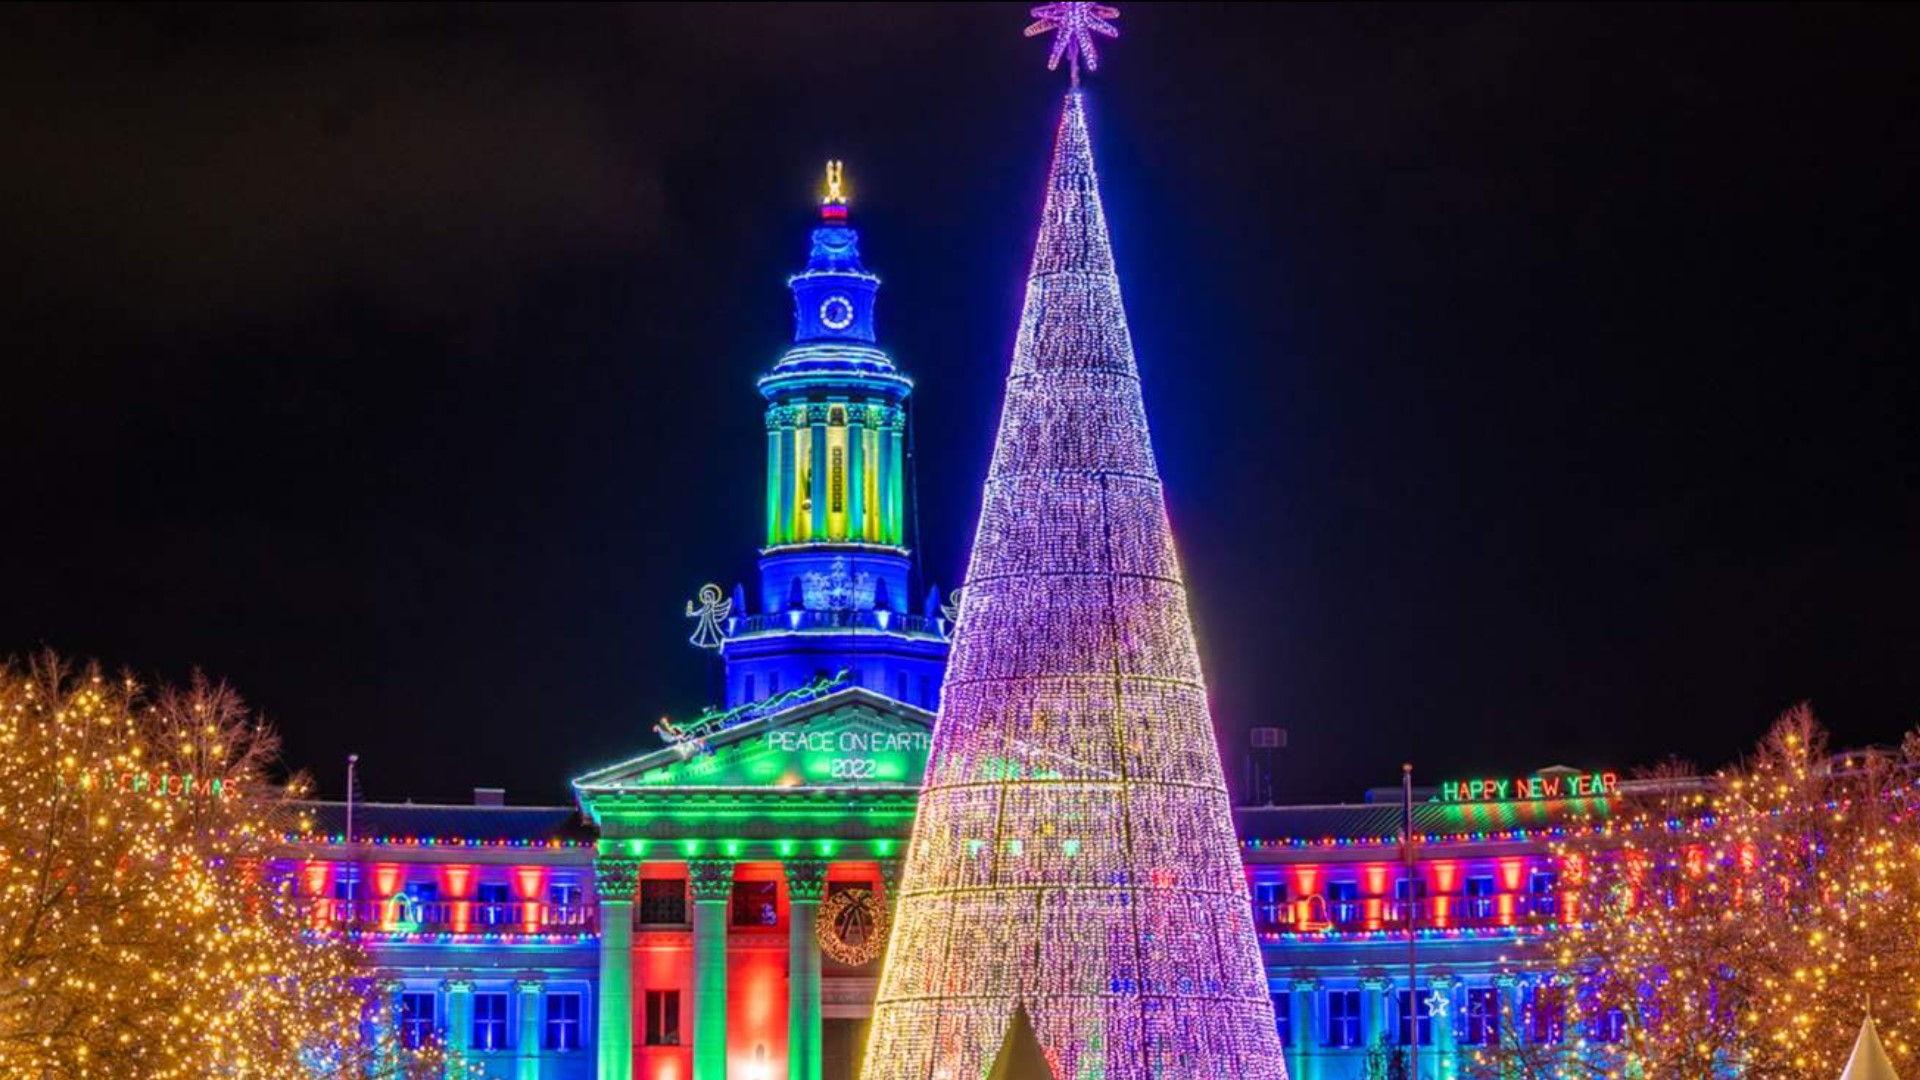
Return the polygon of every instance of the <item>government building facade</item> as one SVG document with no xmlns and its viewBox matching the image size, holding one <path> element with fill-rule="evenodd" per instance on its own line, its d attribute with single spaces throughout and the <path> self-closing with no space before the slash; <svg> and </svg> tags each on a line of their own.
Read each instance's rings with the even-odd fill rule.
<svg viewBox="0 0 1920 1080">
<path fill-rule="evenodd" d="M 440 1041 L 491 1076 L 528 1080 L 846 1080 L 856 1076 L 927 756 L 955 611 L 936 588 L 914 597 L 907 540 L 906 401 L 914 384 L 878 344 L 873 310 L 879 279 L 865 269 L 834 167 L 805 268 L 792 276 L 794 343 L 759 382 L 766 419 L 765 521 L 755 590 L 706 587 L 690 610 L 694 646 L 718 651 L 725 668 L 725 704 L 687 724 L 660 723 L 653 746 L 573 781 L 573 806 L 509 807 L 499 791 L 478 791 L 472 806 L 314 803 L 311 831 L 290 840 L 287 870 L 325 930 L 358 940 L 369 952 L 396 1036 L 411 1046 Z M 1418 795 L 1410 857 L 1398 793 L 1392 801 L 1240 809 L 1235 818 L 1282 1051 L 1292 1080 L 1363 1080 L 1396 1053 L 1414 1059 L 1421 1077 L 1453 1078 L 1474 1053 L 1508 1042 L 1558 1042 L 1572 1036 L 1542 945 L 1564 910 L 1547 843 L 1568 826 L 1605 815 L 1615 784 L 1605 775 L 1555 769 L 1520 781 L 1452 783 Z"/>
</svg>

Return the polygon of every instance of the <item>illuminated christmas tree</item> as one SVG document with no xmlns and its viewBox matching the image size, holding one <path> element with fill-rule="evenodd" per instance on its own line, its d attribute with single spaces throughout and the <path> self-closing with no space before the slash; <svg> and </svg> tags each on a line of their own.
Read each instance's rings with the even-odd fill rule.
<svg viewBox="0 0 1920 1080">
<path fill-rule="evenodd" d="M 22 666 L 0 663 L 0 1080 L 178 1080 L 215 1076 L 284 1080 L 387 1080 L 470 1075 L 462 1063 L 400 1049 L 374 1009 L 360 952 L 339 939 L 311 933 L 312 910 L 272 869 L 297 815 L 299 787 L 275 783 L 277 740 L 229 688 L 197 678 L 188 688 L 147 693 L 127 681 L 106 679 L 96 667 L 72 668 L 50 654 Z"/>
<path fill-rule="evenodd" d="M 1594 1077 L 1740 1076 L 1743 1080 L 1792 1080 L 1839 1075 L 1865 1010 L 1874 1018 L 1877 1048 L 1862 1055 L 1911 1071 L 1920 1061 L 1920 1023 L 1914 1012 L 1920 972 L 1920 732 L 1909 733 L 1901 748 L 1829 753 L 1826 733 L 1806 705 L 1790 709 L 1740 763 L 1703 778 L 1680 766 L 1663 766 L 1620 794 L 1607 820 L 1556 843 L 1566 918 L 1554 936 L 1556 970 L 1518 1017 L 1521 1028 L 1565 1030 L 1565 1040 L 1517 1040 L 1479 1054 L 1468 1075 L 1489 1080 L 1583 1080 Z"/>
<path fill-rule="evenodd" d="M 865 1080 L 979 1080 L 993 1064 L 1015 1010 L 1024 1008 L 1055 1078 L 1284 1078 L 1284 1071 L 1189 616 L 1098 191 L 1081 92 L 1065 99 L 1004 405 L 926 777 L 868 1048 Z M 1083 4 L 1089 10 L 1055 15 L 1063 32 L 1113 13 Z"/>
</svg>

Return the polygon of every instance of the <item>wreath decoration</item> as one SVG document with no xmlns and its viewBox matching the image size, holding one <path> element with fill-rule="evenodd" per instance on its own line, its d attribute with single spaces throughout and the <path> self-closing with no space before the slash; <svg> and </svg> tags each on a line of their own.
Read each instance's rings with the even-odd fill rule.
<svg viewBox="0 0 1920 1080">
<path fill-rule="evenodd" d="M 833 893 L 821 904 L 816 925 L 816 937 L 824 953 L 839 964 L 852 967 L 863 966 L 878 958 L 884 950 L 890 929 L 890 921 L 886 907 L 871 889 L 855 888 Z"/>
</svg>

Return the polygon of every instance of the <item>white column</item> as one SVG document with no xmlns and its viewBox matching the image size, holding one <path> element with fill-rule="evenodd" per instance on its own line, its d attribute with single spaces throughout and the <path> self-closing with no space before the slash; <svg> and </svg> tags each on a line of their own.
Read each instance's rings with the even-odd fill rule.
<svg viewBox="0 0 1920 1080">
<path fill-rule="evenodd" d="M 1432 1074 L 1442 1080 L 1453 1080 L 1459 1075 L 1456 1019 L 1459 1009 L 1456 999 L 1455 989 L 1459 981 L 1451 975 L 1435 975 L 1430 980 L 1431 989 L 1446 1002 L 1445 1012 L 1432 1012 L 1432 1022 L 1434 1034 L 1434 1056 L 1437 1064 Z"/>
<path fill-rule="evenodd" d="M 374 991 L 378 1005 L 375 1021 L 374 1041 L 379 1057 L 376 1067 L 381 1075 L 390 1075 L 400 1067 L 400 996 L 405 985 L 395 972 L 383 970 L 375 976 Z"/>
<path fill-rule="evenodd" d="M 1291 982 L 1290 1004 L 1292 1010 L 1290 1023 L 1292 1044 L 1288 1050 L 1290 1080 L 1312 1080 L 1309 1057 L 1318 1040 L 1318 1025 L 1315 1005 L 1318 982 L 1311 979 L 1296 979 Z"/>
<path fill-rule="evenodd" d="M 518 1027 L 515 1045 L 515 1080 L 539 1080 L 543 1045 L 543 997 L 544 983 L 537 978 L 523 977 L 515 982 L 518 1010 Z"/>
<path fill-rule="evenodd" d="M 789 991 L 788 1080 L 822 1080 L 822 1022 L 820 949 L 816 936 L 818 909 L 824 894 L 827 863 L 818 860 L 792 859 L 783 863 L 788 886 L 790 931 L 789 950 Z"/>
<path fill-rule="evenodd" d="M 734 866 L 729 859 L 695 859 L 688 861 L 694 909 L 692 915 L 693 976 L 692 980 L 693 1080 L 727 1080 L 727 927 Z"/>
<path fill-rule="evenodd" d="M 631 962 L 633 902 L 640 864 L 634 859 L 601 855 L 595 859 L 596 889 L 600 920 L 600 952 L 597 1023 L 595 1039 L 598 1080 L 631 1080 L 633 1063 Z"/>
<path fill-rule="evenodd" d="M 1388 1030 L 1388 1010 L 1386 993 L 1390 984 L 1387 978 L 1380 976 L 1372 976 L 1361 979 L 1365 1016 L 1365 1029 L 1362 1040 L 1363 1046 L 1370 1048 L 1377 1043 L 1390 1048 L 1394 1046 L 1393 1033 Z"/>
<path fill-rule="evenodd" d="M 474 982 L 468 976 L 455 976 L 442 982 L 441 986 L 446 1002 L 446 1043 L 448 1054 L 445 1070 L 448 1077 L 464 1076 L 470 1054 L 473 1016 L 473 998 Z"/>
</svg>

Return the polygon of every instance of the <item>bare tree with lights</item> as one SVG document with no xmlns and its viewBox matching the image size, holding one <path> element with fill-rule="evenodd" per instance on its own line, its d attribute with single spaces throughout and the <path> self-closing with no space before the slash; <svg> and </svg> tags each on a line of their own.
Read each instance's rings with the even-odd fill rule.
<svg viewBox="0 0 1920 1080">
<path fill-rule="evenodd" d="M 1557 935 L 1554 980 L 1564 991 L 1567 1037 L 1554 1046 L 1507 1038 L 1472 1064 L 1476 1076 L 1533 1078 L 1740 1076 L 1749 1080 L 1796 1080 L 1840 1074 L 1865 1009 L 1871 1009 L 1893 1063 L 1905 1071 L 1920 1068 L 1914 1045 L 1920 1030 L 1920 787 L 1920 733 L 1909 735 L 1901 747 L 1831 756 L 1825 731 L 1804 703 L 1782 714 L 1748 760 L 1705 779 L 1670 765 L 1631 787 L 1607 824 L 1556 847 L 1569 917 Z"/>
<path fill-rule="evenodd" d="M 154 1080 L 222 1075 L 268 1078 L 403 1076 L 445 1066 L 437 1054 L 400 1053 L 376 1019 L 361 958 L 351 945 L 313 932 L 310 913 L 272 870 L 270 857 L 297 820 L 301 781 L 274 781 L 278 739 L 229 687 L 196 676 L 187 687 L 149 691 L 47 653 L 26 664 L 0 665 L 0 1078 Z"/>
</svg>

